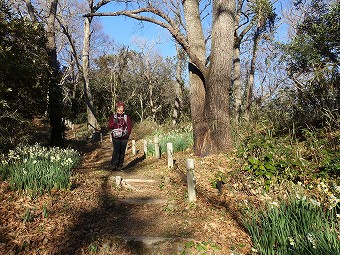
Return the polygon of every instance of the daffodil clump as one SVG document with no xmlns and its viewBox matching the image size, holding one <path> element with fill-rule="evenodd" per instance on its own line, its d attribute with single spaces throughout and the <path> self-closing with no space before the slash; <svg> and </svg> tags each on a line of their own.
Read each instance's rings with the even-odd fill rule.
<svg viewBox="0 0 340 255">
<path fill-rule="evenodd" d="M 260 211 L 252 210 L 248 207 L 250 213 L 243 222 L 251 236 L 254 245 L 253 253 L 260 254 L 280 254 L 284 255 L 289 254 L 340 254 L 340 219 L 335 207 L 329 208 L 325 210 L 321 203 L 313 199 L 308 198 L 304 195 L 298 195 L 294 198 L 281 201 L 271 201 L 270 197 L 263 198 L 267 203 L 267 208 Z"/>
<path fill-rule="evenodd" d="M 182 129 L 175 129 L 168 132 L 163 132 L 159 130 L 155 131 L 152 136 L 148 137 L 147 136 L 148 150 L 148 154 L 154 155 L 154 140 L 155 136 L 157 136 L 159 140 L 159 144 L 161 152 L 162 153 L 166 153 L 167 151 L 167 143 L 172 143 L 173 148 L 173 152 L 183 151 L 193 146 L 193 140 L 192 125 L 189 125 Z"/>
<path fill-rule="evenodd" d="M 31 146 L 20 146 L 8 153 L 7 157 L 3 157 L 0 170 L 2 178 L 8 178 L 12 189 L 17 190 L 24 191 L 34 196 L 48 192 L 54 189 L 65 189 L 71 187 L 70 179 L 73 169 L 78 163 L 80 159 L 80 156 L 78 152 L 72 149 L 62 149 L 57 147 L 49 148 L 44 147 L 38 144 Z"/>
<path fill-rule="evenodd" d="M 332 186 L 323 182 L 320 182 L 317 186 L 318 191 L 322 193 L 324 200 L 324 205 L 330 210 L 332 210 L 334 208 L 339 207 L 340 203 L 340 198 L 339 200 L 340 194 L 340 186 L 339 186 L 334 183 L 333 182 Z"/>
</svg>

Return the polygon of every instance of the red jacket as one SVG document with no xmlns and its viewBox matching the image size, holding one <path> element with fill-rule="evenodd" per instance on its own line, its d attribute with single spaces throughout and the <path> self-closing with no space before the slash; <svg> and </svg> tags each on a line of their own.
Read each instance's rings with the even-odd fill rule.
<svg viewBox="0 0 340 255">
<path fill-rule="evenodd" d="M 110 116 L 109 121 L 108 127 L 109 129 L 113 129 L 115 128 L 120 124 L 124 126 L 126 125 L 127 127 L 127 134 L 119 139 L 128 139 L 130 134 L 131 134 L 132 127 L 132 123 L 130 117 L 124 113 L 122 114 L 115 113 Z M 114 120 L 115 114 L 119 122 L 115 123 Z M 125 114 L 126 116 L 126 121 L 125 123 L 124 116 Z"/>
</svg>

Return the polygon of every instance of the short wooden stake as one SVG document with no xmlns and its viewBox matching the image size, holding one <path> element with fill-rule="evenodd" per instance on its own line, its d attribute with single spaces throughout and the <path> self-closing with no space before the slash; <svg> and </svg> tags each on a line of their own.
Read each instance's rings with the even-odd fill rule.
<svg viewBox="0 0 340 255">
<path fill-rule="evenodd" d="M 122 177 L 120 176 L 115 176 L 116 186 L 119 187 L 121 186 L 122 182 Z"/>
<path fill-rule="evenodd" d="M 167 147 L 168 163 L 168 168 L 173 168 L 173 144 L 171 143 L 167 143 Z"/>
<path fill-rule="evenodd" d="M 197 198 L 196 197 L 196 180 L 194 174 L 194 160 L 192 159 L 188 159 L 186 160 L 187 172 L 187 178 L 188 192 L 188 196 L 189 202 L 196 202 Z"/>
<path fill-rule="evenodd" d="M 132 142 L 132 154 L 135 155 L 136 155 L 136 141 L 134 140 L 130 141 Z"/>
<path fill-rule="evenodd" d="M 155 154 L 155 158 L 158 159 L 160 158 L 160 153 L 159 140 L 158 136 L 155 136 L 154 139 L 154 144 Z"/>
</svg>

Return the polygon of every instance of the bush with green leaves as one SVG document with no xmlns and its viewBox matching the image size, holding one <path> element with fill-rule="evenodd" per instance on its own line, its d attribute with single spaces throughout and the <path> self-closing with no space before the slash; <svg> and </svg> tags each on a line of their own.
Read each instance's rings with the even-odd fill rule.
<svg viewBox="0 0 340 255">
<path fill-rule="evenodd" d="M 290 135 L 278 137 L 275 137 L 272 132 L 268 131 L 264 132 L 259 132 L 249 135 L 238 147 L 238 155 L 243 165 L 243 169 L 253 174 L 255 178 L 262 178 L 266 189 L 268 190 L 274 177 L 278 180 L 290 180 L 295 182 L 312 178 L 329 178 L 333 176 L 339 176 L 340 170 L 339 134 L 330 135 L 325 133 L 320 130 L 305 130 L 302 137 L 296 138 Z"/>
<path fill-rule="evenodd" d="M 266 210 L 251 210 L 249 215 L 244 221 L 244 225 L 250 234 L 255 248 L 259 254 L 274 255 L 281 255 L 297 254 L 301 255 L 308 254 L 340 254 L 339 225 L 339 216 L 334 209 L 325 211 L 316 201 L 304 199 L 295 199 L 283 201 L 275 206 L 268 207 Z"/>
<path fill-rule="evenodd" d="M 80 159 L 80 156 L 78 152 L 72 149 L 61 149 L 57 147 L 47 148 L 37 144 L 33 146 L 19 146 L 14 150 L 10 151 L 6 159 L 2 160 L 0 171 L 2 178 L 8 178 L 12 189 L 22 191 L 24 191 L 33 196 L 49 192 L 53 189 L 63 189 L 70 188 L 71 184 L 70 179 L 73 169 L 78 163 Z"/>
</svg>

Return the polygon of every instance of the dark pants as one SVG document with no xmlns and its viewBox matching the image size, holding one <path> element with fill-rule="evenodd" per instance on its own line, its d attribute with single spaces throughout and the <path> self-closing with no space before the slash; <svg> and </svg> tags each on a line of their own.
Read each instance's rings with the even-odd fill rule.
<svg viewBox="0 0 340 255">
<path fill-rule="evenodd" d="M 111 162 L 112 166 L 116 167 L 118 166 L 122 166 L 124 162 L 125 153 L 128 140 L 126 139 L 113 139 L 113 152 Z"/>
</svg>

